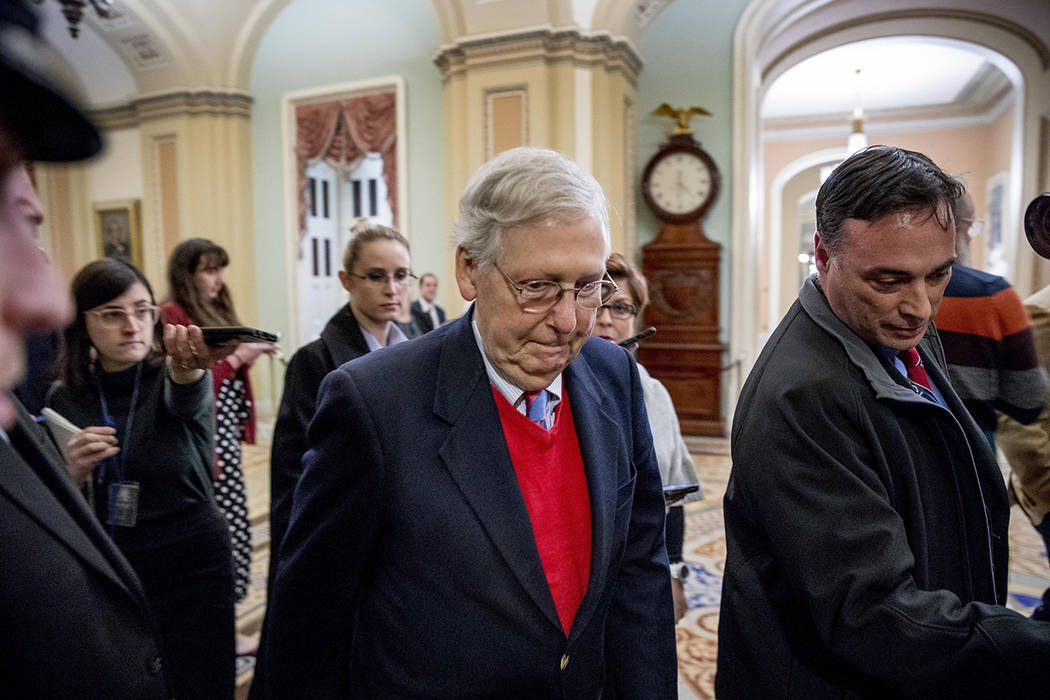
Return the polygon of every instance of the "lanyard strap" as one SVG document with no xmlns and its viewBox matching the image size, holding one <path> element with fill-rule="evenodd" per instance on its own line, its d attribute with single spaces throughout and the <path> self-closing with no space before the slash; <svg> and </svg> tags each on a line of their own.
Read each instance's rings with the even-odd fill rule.
<svg viewBox="0 0 1050 700">
<path fill-rule="evenodd" d="M 125 468 L 137 401 L 139 393 L 142 368 L 142 361 L 137 365 L 131 400 L 123 432 L 124 440 L 119 453 L 114 457 L 108 458 L 101 463 L 98 477 L 100 482 L 104 484 L 108 481 L 124 481 Z M 103 419 L 108 427 L 117 428 L 114 418 L 109 412 L 104 390 L 96 373 L 96 381 L 98 388 Z M 107 466 L 114 465 L 114 474 L 110 475 Z"/>
</svg>

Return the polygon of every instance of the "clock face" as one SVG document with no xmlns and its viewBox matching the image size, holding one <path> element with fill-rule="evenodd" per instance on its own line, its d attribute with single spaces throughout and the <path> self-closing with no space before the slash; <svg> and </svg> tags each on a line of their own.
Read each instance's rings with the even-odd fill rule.
<svg viewBox="0 0 1050 700">
<path fill-rule="evenodd" d="M 649 193 L 654 203 L 669 214 L 678 215 L 694 211 L 700 208 L 708 198 L 711 193 L 713 181 L 712 174 L 707 164 L 697 154 L 687 151 L 677 151 L 669 154 L 653 166 L 649 178 Z"/>
</svg>

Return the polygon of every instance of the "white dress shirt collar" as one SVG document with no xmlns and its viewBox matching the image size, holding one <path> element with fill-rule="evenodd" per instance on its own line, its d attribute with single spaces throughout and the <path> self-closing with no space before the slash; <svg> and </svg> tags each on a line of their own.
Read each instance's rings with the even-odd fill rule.
<svg viewBox="0 0 1050 700">
<path fill-rule="evenodd" d="M 524 391 L 499 374 L 489 360 L 485 352 L 482 338 L 475 317 L 471 323 L 476 343 L 481 354 L 489 381 L 506 399 L 513 406 L 522 414 L 526 414 L 526 405 L 524 401 Z M 547 388 L 548 395 L 547 414 L 547 425 L 553 425 L 553 418 L 554 410 L 560 401 L 562 388 L 562 374 L 560 373 Z"/>
<path fill-rule="evenodd" d="M 394 345 L 408 340 L 400 328 L 396 323 L 390 322 L 385 345 L 382 343 L 373 335 L 363 327 L 360 328 L 370 352 Z"/>
</svg>

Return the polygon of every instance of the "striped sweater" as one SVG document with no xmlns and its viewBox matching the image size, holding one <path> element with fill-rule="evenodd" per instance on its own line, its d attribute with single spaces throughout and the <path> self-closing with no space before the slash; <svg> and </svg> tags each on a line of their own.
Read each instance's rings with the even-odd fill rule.
<svg viewBox="0 0 1050 700">
<path fill-rule="evenodd" d="M 1019 296 L 1010 284 L 1003 278 L 956 263 L 934 323 L 943 342 L 951 382 L 978 425 L 991 437 L 996 428 L 998 410 L 1022 423 L 1030 423 L 1039 415 L 1047 387 L 1047 376 L 1038 363 L 1028 315 Z"/>
</svg>

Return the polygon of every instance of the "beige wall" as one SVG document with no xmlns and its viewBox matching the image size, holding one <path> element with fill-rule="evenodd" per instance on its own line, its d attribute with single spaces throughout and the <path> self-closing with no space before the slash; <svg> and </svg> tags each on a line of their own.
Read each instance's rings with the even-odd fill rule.
<svg viewBox="0 0 1050 700">
<path fill-rule="evenodd" d="M 93 207 L 96 203 L 123 200 L 141 200 L 142 268 L 160 298 L 166 294 L 166 262 L 172 248 L 181 240 L 195 236 L 211 238 L 231 251 L 231 270 L 227 278 L 242 319 L 247 323 L 257 322 L 250 192 L 251 170 L 249 123 L 244 117 L 226 115 L 183 113 L 143 120 L 137 127 L 105 131 L 107 148 L 102 156 L 82 165 L 37 165 L 37 186 L 47 214 L 41 237 L 44 245 L 67 278 L 85 264 L 98 257 L 94 227 Z"/>
<path fill-rule="evenodd" d="M 580 126 L 582 133 L 591 138 L 590 149 L 592 154 L 590 166 L 592 173 L 601 184 L 610 203 L 610 226 L 613 251 L 629 252 L 636 250 L 636 191 L 634 157 L 635 131 L 634 127 L 635 89 L 623 74 L 599 70 L 593 73 L 591 96 L 592 102 L 590 119 Z"/>
<path fill-rule="evenodd" d="M 92 214 L 88 193 L 87 165 L 77 164 L 73 165 L 36 163 L 34 167 L 36 189 L 44 208 L 45 218 L 40 230 L 41 244 L 67 280 L 71 278 L 80 267 L 97 257 Z"/>
<path fill-rule="evenodd" d="M 226 278 L 242 321 L 251 325 L 257 322 L 257 300 L 254 269 L 254 233 L 251 226 L 249 122 L 244 118 L 229 116 L 175 114 L 143 122 L 140 130 L 144 177 L 143 218 L 144 271 L 162 296 L 166 292 L 165 272 L 167 258 L 177 241 L 193 237 L 209 238 L 231 252 L 231 264 Z"/>
<path fill-rule="evenodd" d="M 594 55 L 592 43 L 570 34 L 555 35 L 544 30 L 540 32 L 550 44 L 537 44 L 532 33 L 501 38 L 503 52 L 497 55 L 488 44 L 479 47 L 469 44 L 446 50 L 437 61 L 443 72 L 445 143 L 445 199 L 450 225 L 465 185 L 476 169 L 499 151 L 516 144 L 550 148 L 568 154 L 596 177 L 609 199 L 612 250 L 632 251 L 635 243 L 635 209 L 633 163 L 635 86 L 631 55 L 625 48 L 602 39 L 606 53 Z M 503 106 L 509 109 L 523 104 L 524 124 L 519 126 L 516 114 L 510 131 L 494 122 L 500 111 L 492 106 L 493 95 L 508 96 Z M 454 259 L 450 255 L 443 278 L 453 279 Z"/>
<path fill-rule="evenodd" d="M 966 174 L 968 182 L 983 183 L 988 177 L 1009 167 L 1013 117 L 1013 110 L 1008 110 L 992 124 L 905 132 L 880 132 L 869 135 L 869 144 L 887 144 L 924 153 L 946 171 L 953 174 Z M 765 191 L 769 193 L 776 175 L 793 160 L 816 151 L 844 146 L 845 137 L 787 141 L 768 141 L 764 148 Z M 985 207 L 983 185 L 973 194 L 978 211 L 983 211 Z M 769 222 L 767 209 L 767 231 Z"/>
<path fill-rule="evenodd" d="M 105 132 L 106 148 L 102 155 L 82 164 L 73 165 L 38 163 L 34 166 L 36 188 L 44 206 L 45 220 L 41 230 L 41 243 L 65 278 L 70 280 L 79 268 L 98 257 L 93 208 L 96 204 L 116 201 L 141 200 L 143 195 L 143 173 L 138 128 L 127 128 Z M 151 279 L 155 287 L 158 281 Z"/>
<path fill-rule="evenodd" d="M 137 127 L 109 131 L 105 133 L 106 148 L 100 156 L 89 163 L 86 168 L 86 175 L 88 179 L 89 198 L 92 203 L 113 200 L 141 199 L 143 195 L 143 178 L 141 145 L 139 132 Z"/>
</svg>

